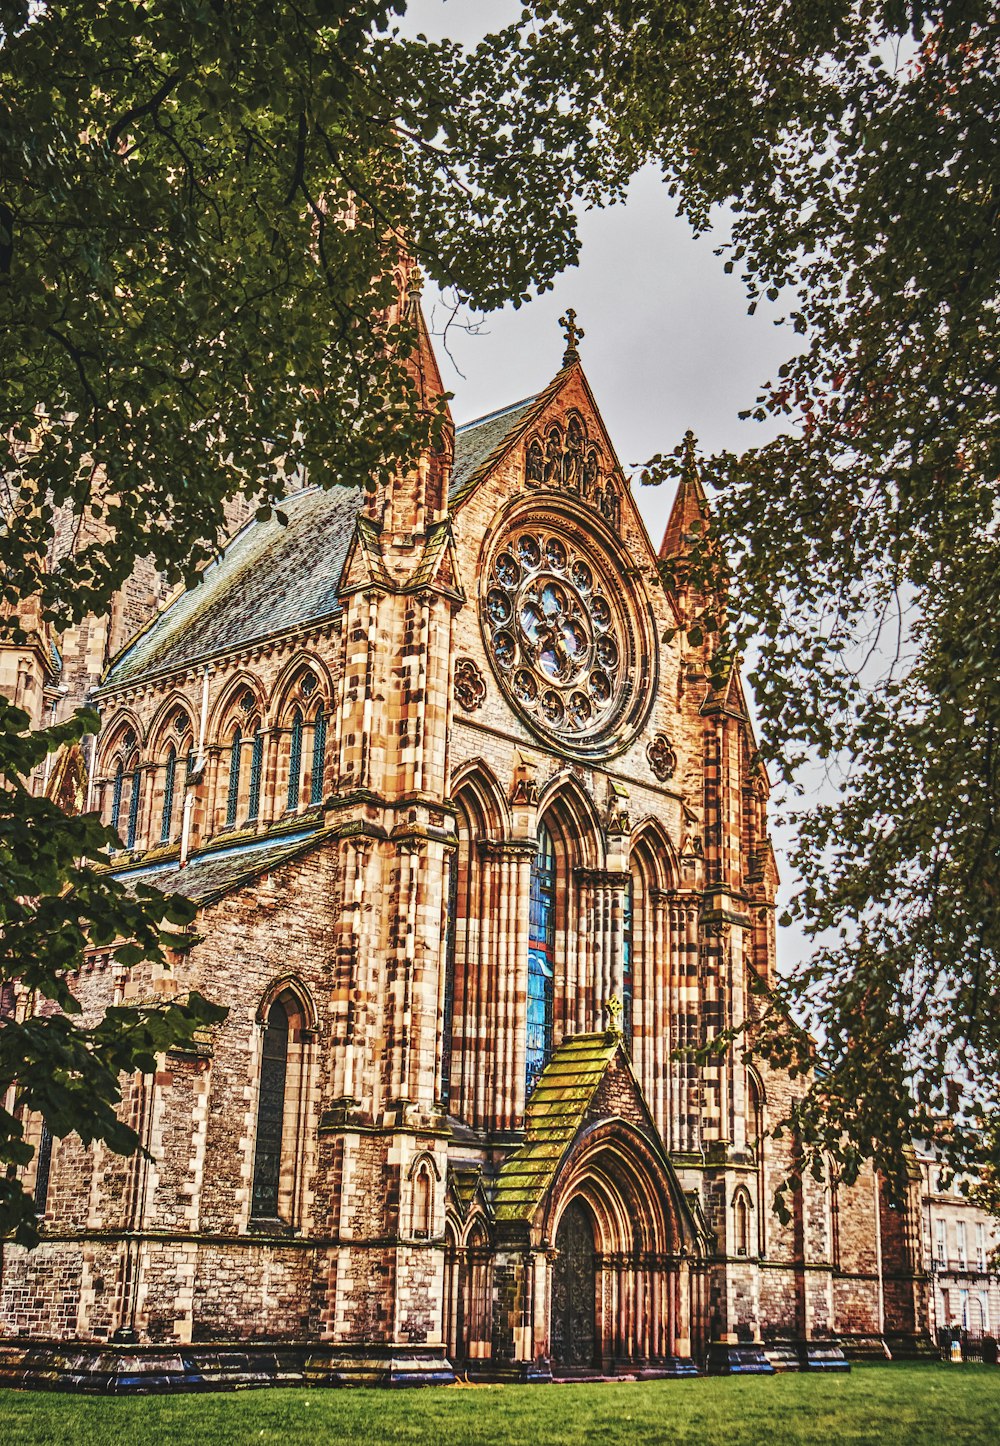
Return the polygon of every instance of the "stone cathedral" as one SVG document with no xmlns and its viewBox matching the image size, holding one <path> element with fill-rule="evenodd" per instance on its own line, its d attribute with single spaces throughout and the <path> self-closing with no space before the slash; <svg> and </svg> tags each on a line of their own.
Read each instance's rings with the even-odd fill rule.
<svg viewBox="0 0 1000 1446">
<path fill-rule="evenodd" d="M 227 1019 L 193 1051 L 164 1057 L 156 1075 L 127 1081 L 123 1108 L 149 1153 L 128 1160 L 27 1122 L 36 1157 L 25 1170 L 43 1228 L 38 1249 L 5 1248 L 0 1306 L 0 1375 L 6 1381 L 56 1375 L 89 1389 L 164 1388 L 263 1381 L 407 1382 L 689 1372 L 714 1361 L 718 1369 L 844 1365 L 842 1353 L 907 1349 L 926 1333 L 918 1199 L 893 1207 L 870 1172 L 851 1188 L 806 1176 L 785 1225 L 771 1209 L 776 1186 L 796 1168 L 795 1139 L 772 1134 L 797 1085 L 736 1052 L 707 1067 L 678 1052 L 744 1020 L 775 970 L 775 866 L 767 831 L 767 788 L 738 676 L 712 690 L 704 651 L 685 638 L 695 598 L 664 588 L 657 561 L 682 554 L 707 506 L 691 449 L 662 544 L 650 541 L 583 372 L 572 316 L 562 368 L 541 392 L 447 433 L 439 449 L 385 489 L 299 487 L 281 504 L 288 522 L 246 520 L 192 590 L 168 598 L 140 582 L 103 631 L 85 630 L 20 662 L 21 697 L 48 698 L 56 669 L 95 681 L 103 728 L 91 758 L 76 760 L 78 787 L 121 835 L 113 871 L 191 897 L 200 912 L 188 945 L 164 971 L 92 957 L 75 987 L 86 1009 L 176 996 L 194 988 L 230 1008 Z M 428 400 L 442 388 L 423 323 L 415 368 Z M 69 792 L 66 766 L 46 782 Z"/>
</svg>

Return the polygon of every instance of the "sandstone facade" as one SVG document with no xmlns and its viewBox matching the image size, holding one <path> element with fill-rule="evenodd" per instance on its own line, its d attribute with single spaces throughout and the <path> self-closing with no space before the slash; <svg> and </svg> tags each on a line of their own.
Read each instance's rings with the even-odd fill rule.
<svg viewBox="0 0 1000 1446">
<path fill-rule="evenodd" d="M 775 1188 L 796 1166 L 794 1139 L 771 1136 L 795 1085 L 732 1054 L 706 1067 L 674 1053 L 744 1019 L 774 969 L 776 872 L 766 829 L 767 791 L 738 677 L 710 690 L 705 647 L 690 646 L 682 626 L 693 600 L 663 587 L 652 547 L 571 343 L 561 371 L 542 394 L 447 435 L 441 449 L 383 491 L 303 489 L 287 500 L 287 524 L 250 522 L 196 588 L 161 611 L 115 658 L 97 694 L 104 720 L 87 794 L 123 837 L 115 870 L 191 896 L 200 908 L 190 945 L 165 972 L 92 959 L 78 989 L 86 1009 L 197 990 L 229 1006 L 228 1020 L 194 1053 L 166 1058 L 155 1078 L 131 1081 L 125 1105 L 150 1154 L 128 1161 L 70 1139 L 47 1142 L 27 1171 L 44 1215 L 44 1242 L 34 1253 L 5 1249 L 0 1322 L 8 1340 L 300 1349 L 317 1378 L 446 1378 L 452 1369 L 492 1376 L 685 1370 L 715 1343 L 759 1343 L 787 1365 L 838 1338 L 861 1349 L 909 1343 L 926 1334 L 918 1181 L 907 1209 L 890 1208 L 870 1175 L 849 1189 L 805 1178 L 787 1226 L 771 1210 Z M 692 464 L 681 485 L 663 552 L 678 552 L 706 504 Z M 441 387 L 426 337 L 418 371 L 429 393 Z"/>
</svg>

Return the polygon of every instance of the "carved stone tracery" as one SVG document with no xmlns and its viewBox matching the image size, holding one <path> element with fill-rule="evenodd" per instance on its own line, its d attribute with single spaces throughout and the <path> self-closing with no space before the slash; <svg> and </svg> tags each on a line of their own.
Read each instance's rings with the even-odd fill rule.
<svg viewBox="0 0 1000 1446">
<path fill-rule="evenodd" d="M 461 657 L 456 660 L 454 687 L 455 698 L 461 708 L 468 712 L 474 712 L 482 706 L 486 696 L 486 685 L 479 667 L 471 657 Z"/>
</svg>

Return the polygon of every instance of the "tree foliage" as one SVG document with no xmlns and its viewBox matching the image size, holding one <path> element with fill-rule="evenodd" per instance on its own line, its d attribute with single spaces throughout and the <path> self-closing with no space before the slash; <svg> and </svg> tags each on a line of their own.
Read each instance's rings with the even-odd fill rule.
<svg viewBox="0 0 1000 1446">
<path fill-rule="evenodd" d="M 838 802 L 805 799 L 796 867 L 804 882 L 793 908 L 818 947 L 775 1000 L 759 1045 L 803 1068 L 812 1048 L 788 1011 L 821 1036 L 826 1062 L 793 1121 L 814 1156 L 831 1149 L 849 1174 L 863 1153 L 900 1173 L 889 1147 L 948 1109 L 960 1150 L 976 1110 L 996 1111 L 998 854 L 997 486 L 998 30 L 994 6 L 974 0 L 784 0 L 776 6 L 749 0 L 541 0 L 471 51 L 398 34 L 386 0 L 94 0 L 89 6 L 0 0 L 0 369 L 0 431 L 7 441 L 0 604 L 36 595 L 55 625 L 103 608 L 140 554 L 174 577 L 189 576 L 217 543 L 226 497 L 242 492 L 272 504 L 292 471 L 322 484 L 369 483 L 409 460 L 436 423 L 414 409 L 392 271 L 402 237 L 435 281 L 482 308 L 524 299 L 576 258 L 574 204 L 603 204 L 652 161 L 696 230 L 707 229 L 722 204 L 733 216 L 722 264 L 743 276 L 750 297 L 786 308 L 790 358 L 755 410 L 785 424 L 779 442 L 703 462 L 714 491 L 712 527 L 688 560 L 725 601 L 692 625 L 715 632 L 720 673 L 756 638 L 754 683 L 766 757 L 788 778 L 809 758 L 840 774 Z M 21 763 L 19 723 L 4 732 L 0 772 L 9 789 Z M 41 858 L 19 883 L 29 897 L 61 897 Z M 70 517 L 77 545 L 50 567 L 53 519 Z M 67 824 L 48 818 L 65 862 L 78 854 Z M 32 838 L 27 797 L 13 792 L 18 837 Z M 649 466 L 650 481 L 677 474 L 669 454 Z M 102 884 L 86 904 L 100 932 Z M 947 1093 L 953 1080 L 970 1082 L 965 1104 Z"/>
<path fill-rule="evenodd" d="M 802 791 L 794 865 L 803 882 L 791 909 L 816 945 L 775 997 L 758 1042 L 778 1060 L 806 1065 L 818 1036 L 825 1065 L 792 1120 L 813 1158 L 832 1151 L 849 1177 L 869 1154 L 902 1183 L 899 1145 L 949 1116 L 952 1153 L 973 1161 L 997 1131 L 978 1127 L 996 1113 L 1000 1016 L 1000 651 L 997 640 L 1000 429 L 997 402 L 997 320 L 1000 237 L 995 139 L 1000 118 L 1000 19 L 993 4 L 787 1 L 779 6 L 630 3 L 599 7 L 570 1 L 533 7 L 542 24 L 529 39 L 530 64 L 568 74 L 574 101 L 595 115 L 596 186 L 614 185 L 641 163 L 658 162 L 682 210 L 700 230 L 724 202 L 734 215 L 723 264 L 743 276 L 753 310 L 762 297 L 784 309 L 792 354 L 752 414 L 782 421 L 778 442 L 705 460 L 715 519 L 688 559 L 717 600 L 694 627 L 718 630 L 717 670 L 754 646 L 753 684 L 768 762 Z M 647 480 L 678 475 L 677 457 L 654 458 Z M 581 56 L 573 38 L 592 26 L 596 39 Z M 789 1026 L 791 1009 L 809 1030 Z"/>
<path fill-rule="evenodd" d="M 575 257 L 574 214 L 561 163 L 586 122 L 551 108 L 542 145 L 535 119 L 548 105 L 544 88 L 525 93 L 512 55 L 495 46 L 470 57 L 451 44 L 404 38 L 393 29 L 393 3 L 334 0 L 45 0 L 0 0 L 0 431 L 5 447 L 0 488 L 0 619 L 16 634 L 19 603 L 30 598 L 54 629 L 104 610 L 139 558 L 150 557 L 169 579 L 190 578 L 218 544 L 227 499 L 244 492 L 266 510 L 296 473 L 321 484 L 372 485 L 412 459 L 441 421 L 417 410 L 406 358 L 413 332 L 400 308 L 396 268 L 403 241 L 437 282 L 485 307 L 524 297 Z M 184 1040 L 212 1011 L 196 1000 L 157 1012 L 117 1010 L 82 1026 L 71 986 L 86 949 L 122 937 L 121 963 L 162 957 L 161 919 L 182 924 L 183 907 L 139 888 L 130 896 L 96 865 L 113 836 L 92 818 L 66 818 L 24 786 L 45 749 L 68 743 L 83 722 L 29 737 L 24 716 L 6 706 L 0 713 L 0 785 L 3 811 L 0 981 L 14 981 L 55 1007 L 0 1027 L 0 1085 L 17 1079 L 12 1108 L 0 1116 L 0 1161 L 16 1166 L 31 1155 L 21 1136 L 24 1109 L 41 1110 L 57 1135 L 70 1129 L 128 1151 L 136 1140 L 115 1118 L 118 1070 L 151 1069 L 154 1052 Z M 30 1235 L 32 1211 L 11 1171 L 0 1198 L 0 1230 Z"/>
<path fill-rule="evenodd" d="M 31 1002 L 28 1010 L 4 1008 L 0 1034 L 0 1158 L 10 1166 L 27 1163 L 34 1151 L 25 1139 L 25 1111 L 39 1111 L 55 1136 L 76 1132 L 86 1144 L 98 1138 L 120 1153 L 132 1153 L 139 1143 L 134 1131 L 118 1117 L 121 1072 L 153 1071 L 157 1052 L 191 1044 L 198 1031 L 222 1019 L 226 1011 L 195 994 L 157 1007 L 112 1007 L 98 1019 L 83 1019 L 72 985 L 88 948 L 106 948 L 109 961 L 125 968 L 143 960 L 169 965 L 171 949 L 182 948 L 194 912 L 188 901 L 136 884 L 131 891 L 107 873 L 106 850 L 117 838 L 93 815 L 68 816 L 51 800 L 33 795 L 24 782 L 49 752 L 75 743 L 85 731 L 95 732 L 100 720 L 91 711 L 47 730 L 31 732 L 29 716 L 0 699 L 0 721 L 4 746 L 0 791 L 0 986 L 18 981 Z M 30 1245 L 37 1238 L 33 1203 L 10 1168 L 0 1180 L 0 1234 Z"/>
</svg>

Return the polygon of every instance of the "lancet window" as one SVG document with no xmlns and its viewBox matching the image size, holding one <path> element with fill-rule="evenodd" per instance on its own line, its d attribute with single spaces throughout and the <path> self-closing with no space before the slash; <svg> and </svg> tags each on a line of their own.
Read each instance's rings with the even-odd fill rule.
<svg viewBox="0 0 1000 1446">
<path fill-rule="evenodd" d="M 621 1027 L 625 1041 L 630 1044 L 633 1036 L 634 962 L 633 955 L 634 883 L 630 874 L 625 890 L 623 901 L 622 980 L 622 1006 Z"/>
<path fill-rule="evenodd" d="M 130 771 L 131 784 L 126 842 L 126 847 L 130 850 L 135 847 L 138 829 L 140 800 L 141 796 L 141 770 L 138 754 L 135 754 Z"/>
<path fill-rule="evenodd" d="M 293 715 L 290 739 L 289 768 L 287 802 L 289 809 L 297 809 L 299 802 L 301 783 L 302 765 L 303 719 L 301 710 L 296 706 Z"/>
<path fill-rule="evenodd" d="M 230 750 L 226 821 L 226 827 L 232 827 L 236 823 L 238 814 L 240 791 L 240 782 L 242 737 L 240 727 L 236 726 L 233 732 Z"/>
<path fill-rule="evenodd" d="M 124 766 L 122 761 L 119 757 L 116 766 L 114 776 L 110 822 L 113 829 L 117 832 L 119 827 L 124 784 Z"/>
<path fill-rule="evenodd" d="M 526 1042 L 526 1095 L 530 1095 L 552 1050 L 554 1005 L 555 886 L 556 866 L 553 838 L 543 823 L 538 830 L 538 848 L 531 867 Z"/>
<path fill-rule="evenodd" d="M 321 703 L 315 716 L 314 726 L 310 794 L 310 805 L 315 806 L 323 801 L 326 734 L 327 727 L 325 711 Z"/>
<path fill-rule="evenodd" d="M 271 1006 L 263 1036 L 252 1194 L 252 1216 L 274 1218 L 278 1217 L 278 1203 L 281 1169 L 289 1037 L 289 1016 L 280 997 Z"/>
<path fill-rule="evenodd" d="M 255 822 L 259 817 L 263 762 L 263 734 L 258 723 L 253 736 L 251 752 L 248 809 L 248 821 Z"/>
<path fill-rule="evenodd" d="M 177 760 L 176 749 L 172 743 L 168 749 L 164 771 L 163 794 L 160 836 L 160 842 L 165 843 L 169 841 L 171 833 L 176 778 Z"/>
<path fill-rule="evenodd" d="M 43 1120 L 37 1150 L 35 1180 L 33 1197 L 36 1216 L 42 1217 L 46 1214 L 51 1166 L 53 1137 L 47 1123 Z"/>
</svg>

